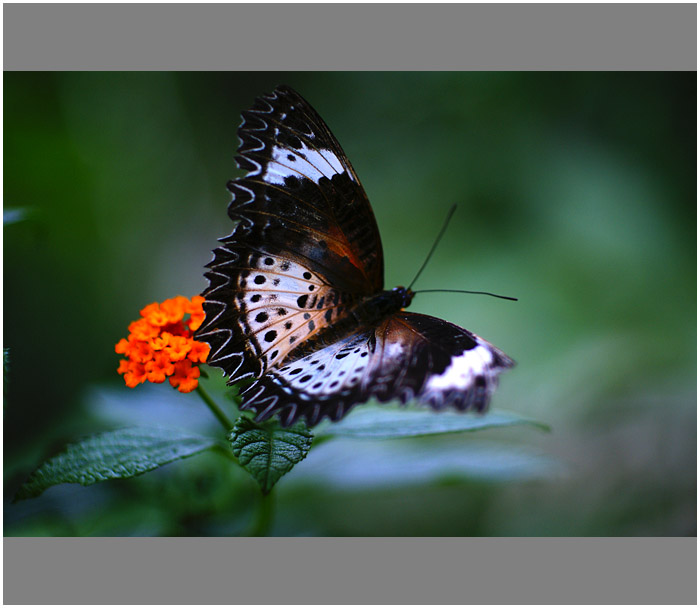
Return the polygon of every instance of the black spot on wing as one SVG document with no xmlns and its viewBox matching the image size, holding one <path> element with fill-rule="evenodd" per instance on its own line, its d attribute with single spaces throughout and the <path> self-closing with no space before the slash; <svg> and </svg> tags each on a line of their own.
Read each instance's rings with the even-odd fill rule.
<svg viewBox="0 0 700 608">
<path fill-rule="evenodd" d="M 413 400 L 439 410 L 446 409 L 485 411 L 496 386 L 498 375 L 513 364 L 512 360 L 499 350 L 469 331 L 437 318 L 402 311 L 393 315 L 375 329 L 360 332 L 344 345 L 332 345 L 296 362 L 300 365 L 287 374 L 290 379 L 306 370 L 303 383 L 287 383 L 284 374 L 267 374 L 258 380 L 244 396 L 244 409 L 254 409 L 262 419 L 277 414 L 285 424 L 301 419 L 312 425 L 326 417 L 336 421 L 357 405 L 373 397 L 382 402 L 397 401 L 404 404 Z M 490 355 L 482 370 L 474 375 L 469 385 L 456 389 L 448 382 L 438 383 L 436 389 L 430 389 L 430 379 L 442 375 L 453 361 L 466 353 L 480 361 L 487 350 Z M 326 384 L 329 393 L 315 394 L 311 391 L 321 389 L 326 375 L 320 375 L 326 366 L 317 364 L 321 361 L 335 361 L 341 364 L 350 356 L 358 358 L 349 369 L 335 370 L 335 378 Z"/>
</svg>

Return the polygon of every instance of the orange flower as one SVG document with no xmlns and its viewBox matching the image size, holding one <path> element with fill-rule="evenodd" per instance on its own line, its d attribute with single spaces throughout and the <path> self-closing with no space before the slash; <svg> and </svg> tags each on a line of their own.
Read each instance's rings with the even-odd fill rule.
<svg viewBox="0 0 700 608">
<path fill-rule="evenodd" d="M 205 363 L 209 353 L 210 348 L 208 344 L 201 342 L 193 341 L 190 349 L 187 355 L 188 359 L 196 363 Z"/>
<path fill-rule="evenodd" d="M 188 326 L 191 331 L 196 331 L 201 325 L 204 320 L 205 316 L 203 308 L 204 297 L 200 296 L 194 296 L 189 306 L 187 311 L 190 315 L 190 319 L 188 323 Z"/>
<path fill-rule="evenodd" d="M 158 351 L 163 349 L 168 346 L 169 342 L 172 337 L 172 333 L 163 330 L 160 334 L 151 340 L 151 344 L 154 351 Z"/>
<path fill-rule="evenodd" d="M 168 316 L 163 310 L 157 310 L 150 313 L 146 318 L 147 322 L 154 326 L 158 327 L 166 325 L 168 322 Z"/>
<path fill-rule="evenodd" d="M 145 366 L 140 363 L 132 361 L 133 362 L 128 363 L 128 370 L 124 374 L 125 383 L 128 387 L 132 388 L 145 381 L 146 375 Z"/>
<path fill-rule="evenodd" d="M 146 341 L 151 338 L 155 337 L 158 333 L 158 328 L 149 322 L 145 317 L 130 324 L 128 328 L 132 336 L 136 339 Z"/>
<path fill-rule="evenodd" d="M 177 323 L 181 321 L 186 313 L 186 309 L 190 302 L 185 298 L 181 296 L 176 296 L 178 297 L 166 301 L 161 304 L 161 310 L 165 313 L 168 323 Z"/>
<path fill-rule="evenodd" d="M 163 351 L 155 353 L 153 360 L 152 360 L 145 364 L 145 369 L 147 373 L 147 380 L 154 383 L 161 383 L 165 381 L 166 377 L 174 372 L 174 366 L 166 352 Z"/>
<path fill-rule="evenodd" d="M 132 361 L 138 361 L 136 362 L 146 363 L 152 359 L 153 355 L 153 349 L 150 342 L 138 341 L 134 341 L 129 354 Z"/>
<path fill-rule="evenodd" d="M 144 307 L 140 312 L 141 318 L 129 324 L 129 337 L 122 339 L 115 345 L 115 352 L 125 356 L 121 361 L 117 370 L 124 378 L 126 385 L 132 388 L 146 381 L 160 384 L 169 378 L 170 384 L 181 392 L 190 392 L 197 388 L 200 374 L 198 364 L 205 363 L 209 352 L 209 345 L 193 338 L 194 331 L 200 326 L 204 318 L 203 304 L 204 298 L 196 295 L 190 300 L 180 295 L 160 303 L 154 302 Z"/>
<path fill-rule="evenodd" d="M 146 318 L 153 312 L 160 310 L 160 304 L 156 302 L 155 302 L 148 305 L 141 310 L 140 313 L 142 317 Z"/>
<path fill-rule="evenodd" d="M 175 372 L 169 379 L 170 382 L 173 387 L 177 387 L 179 391 L 184 393 L 193 391 L 198 385 L 198 379 L 200 375 L 200 371 L 198 367 L 192 366 L 192 363 L 188 359 L 174 364 Z"/>
<path fill-rule="evenodd" d="M 173 362 L 184 360 L 190 349 L 190 342 L 187 338 L 180 336 L 172 336 L 169 340 L 169 344 L 165 349 Z"/>
<path fill-rule="evenodd" d="M 170 334 L 173 336 L 179 336 L 188 337 L 192 335 L 190 331 L 186 328 L 183 322 L 173 324 L 169 323 L 163 327 L 162 331 Z"/>
<path fill-rule="evenodd" d="M 128 340 L 122 338 L 115 346 L 115 352 L 119 354 L 126 354 L 130 349 L 130 345 Z"/>
</svg>

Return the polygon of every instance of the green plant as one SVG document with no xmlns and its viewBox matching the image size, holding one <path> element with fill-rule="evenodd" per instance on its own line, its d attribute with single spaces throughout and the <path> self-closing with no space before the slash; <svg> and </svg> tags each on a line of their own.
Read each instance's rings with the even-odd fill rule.
<svg viewBox="0 0 700 608">
<path fill-rule="evenodd" d="M 301 422 L 286 428 L 273 419 L 257 424 L 248 414 L 238 411 L 239 399 L 236 392 L 227 393 L 229 406 L 222 408 L 199 382 L 208 375 L 200 368 L 206 358 L 206 349 L 192 337 L 201 320 L 201 300 L 178 297 L 159 304 L 152 304 L 143 309 L 141 319 L 130 324 L 130 336 L 118 343 L 115 350 L 126 357 L 118 366 L 128 386 L 134 388 L 144 381 L 163 383 L 167 377 L 173 387 L 184 393 L 195 392 L 219 422 L 223 431 L 222 436 L 208 436 L 163 426 L 149 426 L 122 428 L 90 436 L 70 445 L 34 471 L 16 493 L 15 501 L 36 497 L 52 486 L 67 483 L 88 485 L 107 480 L 131 478 L 156 469 L 174 461 L 211 451 L 221 455 L 227 463 L 244 468 L 259 485 L 264 497 L 268 495 L 283 476 L 306 457 L 313 446 L 338 438 L 385 440 L 480 431 L 499 427 L 530 424 L 546 430 L 547 426 L 505 411 L 493 411 L 484 415 L 448 413 L 370 405 L 364 406 L 337 423 L 322 423 L 313 430 Z M 257 515 L 250 534 L 260 534 L 269 531 L 272 514 L 272 502 L 265 497 L 260 501 Z M 229 417 L 231 411 L 238 416 L 233 423 Z"/>
</svg>

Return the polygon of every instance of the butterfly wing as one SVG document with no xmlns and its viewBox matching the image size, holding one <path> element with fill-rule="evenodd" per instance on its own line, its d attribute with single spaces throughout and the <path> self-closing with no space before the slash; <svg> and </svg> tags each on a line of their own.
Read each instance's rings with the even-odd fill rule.
<svg viewBox="0 0 700 608">
<path fill-rule="evenodd" d="M 338 284 L 362 293 L 373 293 L 383 288 L 383 260 L 380 236 L 369 201 L 349 160 L 323 120 L 303 98 L 289 87 L 280 86 L 270 95 L 258 98 L 253 108 L 243 113 L 244 121 L 239 130 L 241 142 L 237 159 L 240 167 L 249 170 L 246 178 L 228 184 L 235 198 L 229 209 L 229 216 L 244 223 L 241 230 L 254 244 L 264 243 L 297 253 L 307 260 L 312 269 L 317 266 Z"/>
<path fill-rule="evenodd" d="M 346 314 L 348 307 L 361 296 L 377 292 L 383 287 L 383 262 L 381 242 L 369 201 L 346 155 L 322 119 L 304 99 L 288 87 L 279 87 L 272 93 L 256 100 L 254 107 L 243 113 L 244 120 L 238 132 L 241 142 L 237 162 L 248 174 L 228 184 L 233 197 L 228 214 L 237 223 L 231 235 L 222 239 L 206 274 L 211 284 L 204 293 L 206 318 L 198 332 L 198 339 L 210 343 L 209 364 L 223 368 L 231 383 L 246 378 L 254 378 L 281 363 L 294 348 Z"/>
<path fill-rule="evenodd" d="M 391 316 L 377 327 L 362 329 L 329 346 L 272 370 L 252 384 L 243 394 L 243 408 L 255 410 L 259 421 L 278 413 L 283 424 L 291 424 L 303 417 L 311 426 L 326 416 L 335 421 L 345 415 L 353 406 L 374 398 L 382 402 L 397 400 L 403 403 L 414 401 L 426 404 L 437 410 L 445 408 L 484 411 L 496 387 L 498 374 L 513 366 L 514 362 L 500 350 L 476 335 L 449 322 L 429 316 L 401 311 Z"/>
</svg>

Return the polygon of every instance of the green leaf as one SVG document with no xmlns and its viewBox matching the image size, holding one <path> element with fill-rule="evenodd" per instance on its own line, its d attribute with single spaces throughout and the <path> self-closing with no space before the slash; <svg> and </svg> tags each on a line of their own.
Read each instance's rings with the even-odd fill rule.
<svg viewBox="0 0 700 608">
<path fill-rule="evenodd" d="M 248 471 L 260 485 L 264 494 L 268 493 L 281 477 L 290 471 L 293 466 L 305 458 L 313 440 L 313 434 L 302 422 L 285 429 L 275 421 L 257 424 L 247 417 L 240 417 L 229 436 L 234 453 L 242 467 Z"/>
<path fill-rule="evenodd" d="M 177 430 L 152 427 L 137 427 L 112 431 L 89 437 L 82 441 L 68 446 L 65 451 L 50 459 L 31 475 L 18 491 L 14 501 L 35 497 L 51 486 L 63 483 L 76 483 L 87 485 L 110 479 L 129 478 L 146 472 L 178 459 L 188 457 L 218 445 L 217 440 Z"/>
<path fill-rule="evenodd" d="M 449 412 L 436 412 L 428 409 L 416 410 L 386 406 L 367 406 L 355 411 L 339 422 L 325 425 L 319 432 L 319 438 L 335 436 L 358 438 L 381 439 L 399 438 L 462 432 L 469 432 L 513 425 L 530 425 L 545 430 L 550 430 L 547 425 L 521 416 L 517 414 L 501 410 L 493 410 L 485 414 Z"/>
<path fill-rule="evenodd" d="M 476 480 L 493 483 L 555 479 L 564 479 L 570 474 L 566 466 L 537 448 L 525 445 L 456 435 L 441 438 L 428 444 L 417 444 L 411 441 L 364 440 L 360 443 L 352 438 L 338 438 L 314 449 L 294 479 L 294 483 L 320 485 L 347 492 L 415 486 L 449 480 Z"/>
</svg>

